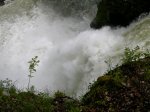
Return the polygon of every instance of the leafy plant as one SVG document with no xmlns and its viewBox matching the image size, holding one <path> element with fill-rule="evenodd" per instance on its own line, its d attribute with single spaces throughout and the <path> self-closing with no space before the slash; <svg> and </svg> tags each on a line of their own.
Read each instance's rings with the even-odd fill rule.
<svg viewBox="0 0 150 112">
<path fill-rule="evenodd" d="M 143 58 L 150 57 L 150 51 L 148 49 L 144 50 L 143 50 L 138 46 L 137 45 L 134 49 L 126 48 L 125 49 L 123 59 L 122 57 L 122 62 L 125 63 L 132 62 L 133 61 L 137 61 Z"/>
<path fill-rule="evenodd" d="M 137 46 L 133 49 L 127 48 L 125 48 L 124 55 L 122 59 L 123 63 L 128 63 L 129 62 L 136 61 L 144 57 L 145 57 L 145 53 L 141 51 L 139 46 Z"/>
<path fill-rule="evenodd" d="M 38 63 L 41 61 L 38 60 L 38 56 L 35 56 L 35 57 L 31 59 L 32 60 L 27 63 L 29 63 L 29 67 L 28 70 L 29 68 L 29 73 L 28 78 L 29 76 L 28 86 L 27 90 L 31 89 L 30 88 L 30 81 L 32 77 L 35 77 L 32 75 L 35 71 L 36 73 L 36 66 L 38 66 Z"/>
<path fill-rule="evenodd" d="M 15 81 L 14 84 L 11 79 L 10 81 L 7 77 L 5 80 L 0 80 L 0 94 L 5 94 L 9 95 L 11 92 L 11 94 L 16 93 L 17 89 L 16 91 L 15 85 Z"/>
<path fill-rule="evenodd" d="M 112 60 L 109 58 L 108 60 L 104 61 L 107 65 L 108 67 L 108 71 L 111 71 L 112 69 Z"/>
<path fill-rule="evenodd" d="M 60 98 L 65 96 L 65 93 L 58 91 L 56 93 L 55 91 L 54 97 L 56 98 Z"/>
</svg>

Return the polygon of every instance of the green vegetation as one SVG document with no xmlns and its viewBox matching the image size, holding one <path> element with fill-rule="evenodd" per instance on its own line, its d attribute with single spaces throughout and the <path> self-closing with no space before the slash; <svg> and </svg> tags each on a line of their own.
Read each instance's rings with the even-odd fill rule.
<svg viewBox="0 0 150 112">
<path fill-rule="evenodd" d="M 55 92 L 54 96 L 49 96 L 49 94 L 44 93 L 40 92 L 30 91 L 23 91 L 16 89 L 15 84 L 11 80 L 7 79 L 3 81 L 0 81 L 0 112 L 134 112 L 132 111 L 139 112 L 146 112 L 150 111 L 150 56 L 148 50 L 144 53 L 138 46 L 132 50 L 128 48 L 125 49 L 124 55 L 122 58 L 123 65 L 119 66 L 112 70 L 111 67 L 111 61 L 106 62 L 110 70 L 105 75 L 98 78 L 94 83 L 89 86 L 89 91 L 82 97 L 80 101 L 71 97 L 67 96 L 63 93 L 59 91 Z M 32 77 L 32 73 L 36 71 L 35 66 L 40 62 L 35 56 L 30 62 L 29 70 L 31 78 Z"/>
<path fill-rule="evenodd" d="M 51 98 L 48 94 L 40 92 L 36 93 L 28 91 L 27 92 L 23 91 L 17 90 L 13 84 L 12 81 L 7 79 L 8 80 L 2 81 L 0 81 L 0 112 L 80 112 L 80 105 L 79 101 L 67 96 L 63 93 L 58 91 L 58 92 L 55 93 L 53 97 L 51 95 Z"/>
<path fill-rule="evenodd" d="M 29 76 L 28 86 L 27 90 L 29 91 L 30 87 L 30 81 L 33 76 L 32 74 L 35 72 L 36 72 L 36 68 L 35 67 L 39 65 L 37 64 L 41 61 L 38 60 L 38 56 L 35 56 L 35 57 L 31 59 L 32 60 L 28 62 L 29 64 L 29 73 L 28 78 Z M 31 90 L 33 87 L 32 85 Z"/>
<path fill-rule="evenodd" d="M 123 64 L 124 63 L 128 63 L 133 61 L 137 61 L 143 58 L 148 57 L 150 56 L 150 53 L 148 49 L 144 52 L 144 51 L 141 50 L 139 46 L 137 46 L 133 49 L 125 48 L 124 55 L 122 59 Z"/>
<path fill-rule="evenodd" d="M 103 76 L 99 77 L 90 88 L 88 92 L 84 95 L 82 100 L 83 104 L 91 108 L 90 109 L 90 110 L 94 110 L 94 112 L 131 112 L 133 111 L 138 112 L 146 112 L 150 111 L 150 58 L 148 50 L 146 52 L 142 51 L 138 46 L 132 50 L 128 48 L 125 49 L 124 55 L 122 59 L 123 64 L 121 66 L 117 67 L 113 70 L 109 71 L 108 73 Z M 108 64 L 109 69 L 110 68 L 110 64 Z"/>
</svg>

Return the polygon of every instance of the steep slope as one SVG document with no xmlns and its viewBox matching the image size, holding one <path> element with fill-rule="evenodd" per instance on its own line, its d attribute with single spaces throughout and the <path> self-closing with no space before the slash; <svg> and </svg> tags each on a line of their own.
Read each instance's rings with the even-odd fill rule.
<svg viewBox="0 0 150 112">
<path fill-rule="evenodd" d="M 129 112 L 133 111 L 140 112 L 146 112 L 150 111 L 150 58 L 148 57 L 144 59 L 140 59 L 139 61 L 127 62 L 121 66 L 120 66 L 104 75 L 104 76 L 98 78 L 96 82 L 92 85 L 91 86 L 89 92 L 86 93 L 83 98 L 83 103 L 91 109 L 91 108 L 96 112 Z"/>
</svg>

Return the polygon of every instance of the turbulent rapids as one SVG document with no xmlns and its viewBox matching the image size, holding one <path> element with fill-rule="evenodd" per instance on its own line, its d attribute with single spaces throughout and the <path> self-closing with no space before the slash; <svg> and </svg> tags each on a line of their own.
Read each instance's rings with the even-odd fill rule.
<svg viewBox="0 0 150 112">
<path fill-rule="evenodd" d="M 77 0 L 78 2 L 69 1 L 69 3 L 62 0 L 45 0 L 41 1 L 31 0 L 19 0 L 7 1 L 6 5 L 0 7 L 0 79 L 8 78 L 16 82 L 17 88 L 26 88 L 28 80 L 28 62 L 31 58 L 35 56 L 39 56 L 40 63 L 37 69 L 37 72 L 32 75 L 36 76 L 31 80 L 32 85 L 33 85 L 39 90 L 44 90 L 48 89 L 50 91 L 60 90 L 64 91 L 68 94 L 73 95 L 79 95 L 84 94 L 90 82 L 94 81 L 99 76 L 106 72 L 108 68 L 105 62 L 110 57 L 113 61 L 113 66 L 118 63 L 123 52 L 125 47 L 133 48 L 138 45 L 145 49 L 149 49 L 150 43 L 150 16 L 141 17 L 129 26 L 125 28 L 117 28 L 113 29 L 108 26 L 104 27 L 99 30 L 94 30 L 89 27 L 89 25 L 94 16 L 93 14 L 96 10 L 96 0 L 95 2 L 88 0 Z"/>
</svg>

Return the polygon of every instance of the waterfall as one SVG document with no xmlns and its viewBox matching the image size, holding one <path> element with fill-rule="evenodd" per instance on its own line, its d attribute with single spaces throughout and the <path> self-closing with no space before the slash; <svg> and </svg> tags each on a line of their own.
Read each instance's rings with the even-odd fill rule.
<svg viewBox="0 0 150 112">
<path fill-rule="evenodd" d="M 127 27 L 123 27 L 113 28 L 106 26 L 98 30 L 94 30 L 89 27 L 93 14 L 92 12 L 96 11 L 96 0 L 95 2 L 88 0 L 76 0 L 79 2 L 74 2 L 72 0 L 68 4 L 68 1 L 64 0 L 16 0 L 12 1 L 8 0 L 6 5 L 0 7 L 0 79 L 2 80 L 8 78 L 16 82 L 16 86 L 19 88 L 25 88 L 27 87 L 29 71 L 28 73 L 28 62 L 33 56 L 38 56 L 40 61 L 39 65 L 37 68 L 37 72 L 32 75 L 34 76 L 31 80 L 31 84 L 35 86 L 39 90 L 43 90 L 47 89 L 51 91 L 61 90 L 65 92 L 70 95 L 76 95 L 78 96 L 85 93 L 90 83 L 97 79 L 97 77 L 102 75 L 106 72 L 108 68 L 105 62 L 107 59 L 111 58 L 113 62 L 113 66 L 120 62 L 121 55 L 122 55 L 125 47 L 135 48 L 138 45 L 145 49 L 149 49 L 150 41 L 150 16 L 148 15 L 140 18 Z M 81 6 L 81 9 L 77 8 Z M 91 8 L 92 11 L 88 10 Z"/>
</svg>

